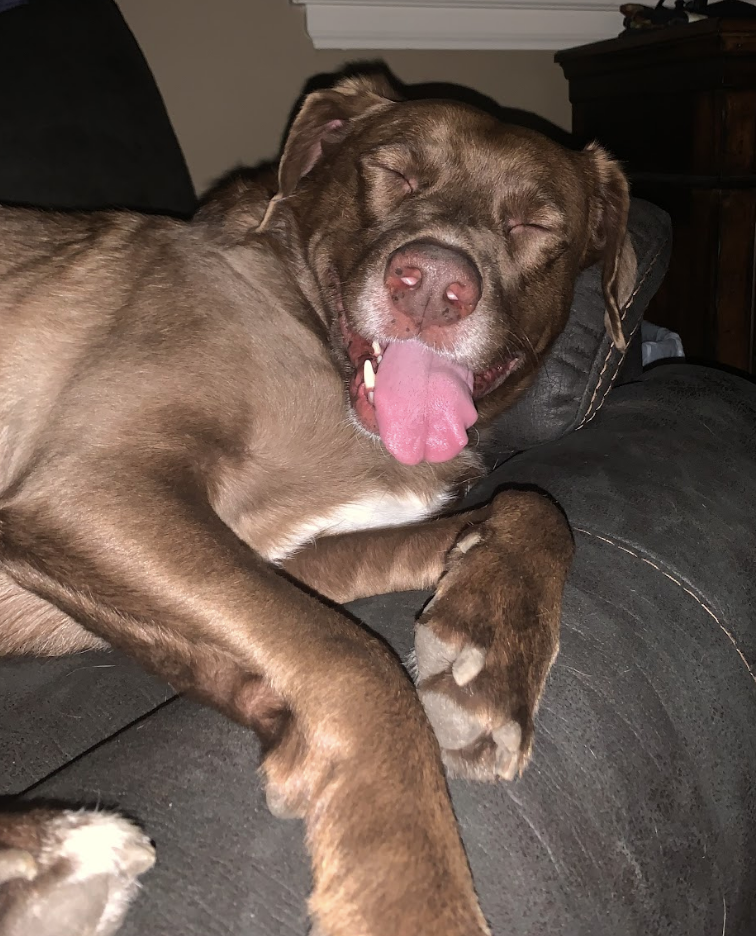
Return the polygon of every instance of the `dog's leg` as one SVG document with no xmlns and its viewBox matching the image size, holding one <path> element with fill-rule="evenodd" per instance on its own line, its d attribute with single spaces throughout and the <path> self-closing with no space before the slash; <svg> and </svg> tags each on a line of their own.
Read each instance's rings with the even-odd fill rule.
<svg viewBox="0 0 756 936">
<path fill-rule="evenodd" d="M 243 723 L 260 728 L 268 751 L 264 765 L 278 806 L 304 817 L 313 866 L 312 912 L 322 933 L 332 936 L 361 933 L 377 936 L 464 936 L 486 932 L 448 796 L 437 742 L 412 686 L 393 655 L 383 645 L 336 610 L 288 582 L 238 541 L 200 497 L 177 497 L 175 480 L 160 486 L 121 465 L 100 479 L 90 470 L 86 478 L 86 499 L 76 496 L 76 482 L 34 486 L 56 491 L 56 497 L 25 495 L 3 510 L 0 561 L 16 583 L 49 601 L 177 686 L 202 698 Z M 57 495 L 59 491 L 70 491 L 70 502 Z"/>
<path fill-rule="evenodd" d="M 86 650 L 107 648 L 107 644 L 51 604 L 19 586 L 0 569 L 0 657 L 21 654 L 33 654 L 37 656 L 57 656 Z"/>
<path fill-rule="evenodd" d="M 557 652 L 562 591 L 573 553 L 573 541 L 561 512 L 546 498 L 534 492 L 510 491 L 500 493 L 488 507 L 403 528 L 396 528 L 324 538 L 284 563 L 285 571 L 329 598 L 343 601 L 387 591 L 438 586 L 435 596 L 426 607 L 416 626 L 416 660 L 419 692 L 442 747 L 446 765 L 455 774 L 483 779 L 512 778 L 526 767 L 532 748 L 534 716 L 549 670 Z"/>
<path fill-rule="evenodd" d="M 403 526 L 380 528 L 322 537 L 282 562 L 281 567 L 285 573 L 322 596 L 341 604 L 378 594 L 435 587 L 446 568 L 448 554 L 458 538 L 466 531 L 471 531 L 492 515 L 493 503 L 476 509 Z"/>
</svg>

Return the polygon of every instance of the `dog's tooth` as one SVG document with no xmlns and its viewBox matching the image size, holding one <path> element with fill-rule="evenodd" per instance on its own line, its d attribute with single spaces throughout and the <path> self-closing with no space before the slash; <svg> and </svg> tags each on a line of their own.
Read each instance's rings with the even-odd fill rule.
<svg viewBox="0 0 756 936">
<path fill-rule="evenodd" d="M 364 382 L 367 390 L 372 391 L 375 386 L 375 373 L 370 359 L 365 359 L 363 371 L 364 373 Z"/>
<path fill-rule="evenodd" d="M 370 390 L 367 395 L 369 403 L 374 406 L 374 391 Z"/>
<path fill-rule="evenodd" d="M 372 349 L 378 360 L 382 357 L 382 350 L 380 344 L 376 341 L 372 341 Z"/>
</svg>

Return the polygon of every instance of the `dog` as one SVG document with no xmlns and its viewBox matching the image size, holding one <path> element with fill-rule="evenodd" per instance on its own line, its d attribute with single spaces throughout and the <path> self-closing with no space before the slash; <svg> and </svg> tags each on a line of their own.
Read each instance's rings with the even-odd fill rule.
<svg viewBox="0 0 756 936">
<path fill-rule="evenodd" d="M 453 504 L 484 468 L 475 442 L 532 381 L 568 318 L 576 276 L 601 261 L 607 330 L 617 347 L 625 348 L 619 309 L 634 282 L 634 256 L 626 231 L 629 185 L 620 167 L 596 144 L 577 152 L 458 102 L 405 100 L 381 77 L 358 75 L 307 96 L 288 133 L 274 182 L 238 175 L 212 192 L 190 222 L 123 212 L 66 214 L 11 208 L 0 211 L 0 653 L 53 655 L 109 646 L 120 648 L 175 687 L 253 729 L 262 740 L 267 800 L 273 814 L 303 818 L 315 882 L 308 907 L 320 936 L 468 936 L 487 933 L 450 803 L 444 773 L 485 781 L 512 780 L 531 755 L 536 709 L 558 647 L 561 598 L 574 547 L 568 523 L 552 500 L 533 491 L 503 490 L 486 507 L 454 512 Z M 150 840 L 125 820 L 102 813 L 33 811 L 0 816 L 0 935 L 113 933 L 122 918 L 138 877 L 155 860 Z M 416 624 L 416 686 L 384 644 L 340 612 L 337 606 L 363 596 L 404 589 L 436 589 Z"/>
</svg>

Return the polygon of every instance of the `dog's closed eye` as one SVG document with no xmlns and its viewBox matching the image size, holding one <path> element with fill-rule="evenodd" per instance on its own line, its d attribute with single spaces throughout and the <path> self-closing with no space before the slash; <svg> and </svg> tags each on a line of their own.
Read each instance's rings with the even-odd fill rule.
<svg viewBox="0 0 756 936">
<path fill-rule="evenodd" d="M 418 174 L 416 160 L 411 152 L 407 147 L 399 145 L 383 145 L 373 150 L 363 158 L 363 167 L 365 172 L 375 184 L 400 187 L 403 194 L 414 194 L 421 186 L 421 181 Z"/>
<path fill-rule="evenodd" d="M 534 261 L 543 251 L 556 249 L 564 242 L 565 220 L 562 211 L 538 190 L 527 189 L 523 191 L 510 193 L 501 216 L 503 231 L 512 251 L 525 262 Z"/>
<path fill-rule="evenodd" d="M 399 182 L 402 186 L 405 194 L 413 194 L 418 188 L 419 184 L 417 178 L 411 175 L 394 168 L 377 163 L 374 163 L 376 168 L 388 174 L 395 182 Z"/>
<path fill-rule="evenodd" d="M 376 153 L 372 153 L 362 161 L 362 174 L 365 184 L 366 203 L 378 217 L 394 208 L 405 199 L 414 195 L 420 187 L 420 181 L 404 151 L 396 152 L 387 148 L 383 148 Z"/>
<path fill-rule="evenodd" d="M 536 263 L 546 254 L 552 255 L 557 253 L 567 245 L 560 215 L 547 207 L 539 208 L 520 213 L 512 213 L 503 222 L 504 235 L 513 257 L 526 266 Z"/>
<path fill-rule="evenodd" d="M 399 187 L 404 195 L 412 194 L 419 189 L 419 180 L 416 174 L 409 168 L 406 158 L 392 158 L 391 152 L 383 152 L 379 155 L 372 156 L 364 161 L 365 171 L 375 184 Z"/>
<path fill-rule="evenodd" d="M 520 221 L 512 220 L 505 227 L 506 233 L 516 235 L 531 232 L 550 233 L 552 229 L 543 224 L 527 221 Z"/>
<path fill-rule="evenodd" d="M 506 198 L 501 215 L 502 226 L 506 235 L 520 236 L 525 235 L 548 235 L 557 234 L 565 227 L 565 219 L 560 209 L 549 200 L 545 200 L 540 192 L 527 189 L 521 193 L 512 193 Z"/>
</svg>

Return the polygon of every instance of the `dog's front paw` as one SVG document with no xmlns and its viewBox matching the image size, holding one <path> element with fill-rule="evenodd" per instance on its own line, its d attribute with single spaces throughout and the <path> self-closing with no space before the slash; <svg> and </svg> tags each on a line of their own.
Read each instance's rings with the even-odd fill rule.
<svg viewBox="0 0 756 936">
<path fill-rule="evenodd" d="M 428 615 L 418 625 L 416 631 L 416 655 L 420 697 L 440 745 L 445 764 L 452 775 L 484 780 L 512 779 L 524 769 L 530 756 L 534 708 L 516 686 L 522 677 L 491 646 L 485 647 L 465 640 L 444 626 L 436 615 Z"/>
<path fill-rule="evenodd" d="M 415 642 L 418 691 L 441 747 L 449 773 L 481 780 L 512 779 L 522 773 L 530 758 L 534 732 L 534 717 L 549 669 L 557 653 L 562 589 L 572 551 L 571 537 L 562 517 L 550 503 L 536 494 L 513 494 L 504 499 L 505 508 L 514 500 L 514 521 L 538 511 L 542 534 L 532 534 L 522 542 L 496 508 L 491 518 L 461 536 L 449 557 L 448 566 L 435 595 L 420 617 L 416 627 Z"/>
<path fill-rule="evenodd" d="M 116 931 L 138 886 L 137 879 L 155 863 L 155 851 L 149 839 L 130 821 L 111 813 L 79 811 L 54 811 L 39 809 L 0 817 L 0 936 L 109 936 Z"/>
</svg>

